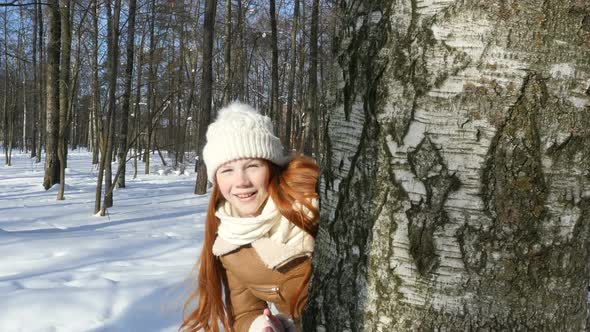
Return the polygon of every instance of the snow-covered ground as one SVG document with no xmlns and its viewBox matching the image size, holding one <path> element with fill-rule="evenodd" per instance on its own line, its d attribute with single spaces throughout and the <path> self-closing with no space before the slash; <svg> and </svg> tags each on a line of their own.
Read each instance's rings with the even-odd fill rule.
<svg viewBox="0 0 590 332">
<path fill-rule="evenodd" d="M 47 192 L 42 187 L 43 163 L 37 164 L 27 155 L 14 151 L 12 167 L 5 167 L 4 151 L 0 156 L 0 332 L 123 331 L 176 331 L 180 323 L 182 306 L 194 283 L 192 269 L 200 251 L 208 195 L 200 197 L 193 194 L 195 174 L 184 175 L 162 172 L 158 155 L 152 156 L 153 169 L 150 175 L 139 175 L 137 179 L 132 179 L 131 162 L 127 169 L 127 188 L 116 190 L 114 205 L 108 212 L 108 217 L 93 216 L 97 170 L 91 163 L 91 155 L 85 151 L 70 151 L 69 157 L 64 201 L 56 201 L 57 185 Z"/>
</svg>

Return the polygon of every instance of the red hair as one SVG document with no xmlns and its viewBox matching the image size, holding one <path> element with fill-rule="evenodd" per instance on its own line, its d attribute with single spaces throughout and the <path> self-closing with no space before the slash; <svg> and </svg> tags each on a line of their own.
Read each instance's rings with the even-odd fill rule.
<svg viewBox="0 0 590 332">
<path fill-rule="evenodd" d="M 201 255 L 197 265 L 199 271 L 197 288 L 190 296 L 184 306 L 184 313 L 193 302 L 197 301 L 197 307 L 187 316 L 183 314 L 183 322 L 178 331 L 190 332 L 201 330 L 219 332 L 219 322 L 223 325 L 224 331 L 232 331 L 233 317 L 229 299 L 222 299 L 223 289 L 227 287 L 226 275 L 219 258 L 212 254 L 212 250 L 220 220 L 214 215 L 218 205 L 223 199 L 218 187 L 214 184 L 207 211 L 205 233 Z M 294 224 L 315 238 L 318 229 L 317 220 L 320 212 L 311 203 L 311 199 L 317 198 L 316 185 L 319 173 L 319 168 L 313 159 L 302 156 L 295 156 L 284 169 L 268 161 L 270 175 L 268 192 L 281 214 Z M 307 296 L 303 294 L 310 280 L 311 269 L 308 269 L 306 275 L 295 296 L 289 305 L 291 317 L 300 316 L 306 302 Z M 294 208 L 295 203 L 302 204 L 311 214 L 304 213 L 301 208 Z"/>
</svg>

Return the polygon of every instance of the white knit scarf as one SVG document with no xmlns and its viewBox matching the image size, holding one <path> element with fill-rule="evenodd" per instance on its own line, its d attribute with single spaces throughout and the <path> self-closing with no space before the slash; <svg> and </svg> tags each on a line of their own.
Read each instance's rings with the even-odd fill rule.
<svg viewBox="0 0 590 332">
<path fill-rule="evenodd" d="M 266 234 L 274 227 L 279 225 L 282 217 L 271 198 L 269 197 L 266 204 L 260 214 L 254 217 L 241 217 L 237 216 L 237 212 L 228 201 L 220 205 L 215 213 L 221 222 L 218 228 L 218 236 L 230 243 L 239 246 L 251 243 Z"/>
<path fill-rule="evenodd" d="M 292 223 L 280 213 L 272 199 L 269 197 L 260 215 L 253 217 L 238 217 L 236 212 L 228 201 L 219 206 L 215 215 L 221 221 L 217 232 L 218 236 L 213 246 L 213 254 L 220 256 L 247 244 L 251 244 L 266 265 L 270 268 L 278 267 L 293 258 L 305 255 L 310 256 L 313 251 L 314 241 L 313 237 Z M 311 203 L 316 207 L 318 202 L 315 198 Z M 298 203 L 295 207 L 302 208 Z"/>
</svg>

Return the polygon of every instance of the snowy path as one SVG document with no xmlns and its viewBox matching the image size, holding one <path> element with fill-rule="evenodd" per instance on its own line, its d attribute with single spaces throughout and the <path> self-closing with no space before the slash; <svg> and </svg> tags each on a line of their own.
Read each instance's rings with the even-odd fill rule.
<svg viewBox="0 0 590 332">
<path fill-rule="evenodd" d="M 192 286 L 191 271 L 201 246 L 204 216 L 208 197 L 193 196 L 194 176 L 159 175 L 155 167 L 150 175 L 142 175 L 133 180 L 128 176 L 126 189 L 115 191 L 115 206 L 109 210 L 109 217 L 98 217 L 93 215 L 96 170 L 92 167 L 90 153 L 73 151 L 69 155 L 69 168 L 66 177 L 66 201 L 56 201 L 57 185 L 47 192 L 42 188 L 43 166 L 35 163 L 26 155 L 15 153 L 12 167 L 4 167 L 4 152 L 0 157 L 0 332 L 73 331 L 176 331 L 179 325 L 182 305 Z M 132 174 L 130 163 L 126 174 Z M 155 157 L 152 164 L 157 164 L 159 160 Z"/>
</svg>

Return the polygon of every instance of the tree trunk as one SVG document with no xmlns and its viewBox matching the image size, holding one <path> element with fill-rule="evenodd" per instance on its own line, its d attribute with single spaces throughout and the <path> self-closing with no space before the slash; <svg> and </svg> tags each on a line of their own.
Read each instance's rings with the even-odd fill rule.
<svg viewBox="0 0 590 332">
<path fill-rule="evenodd" d="M 128 148 L 128 123 L 129 119 L 131 94 L 133 73 L 135 29 L 136 4 L 136 0 L 130 0 L 129 7 L 128 28 L 126 54 L 125 86 L 124 88 L 123 103 L 121 117 L 121 131 L 119 137 L 119 153 L 118 157 L 119 167 L 118 173 L 120 174 L 117 181 L 117 187 L 121 188 L 125 188 L 125 182 L 126 160 Z"/>
<path fill-rule="evenodd" d="M 236 57 L 237 59 L 237 67 L 236 71 L 234 88 L 236 95 L 236 99 L 243 101 L 245 97 L 244 86 L 245 76 L 245 55 L 246 53 L 244 47 L 245 47 L 244 38 L 244 18 L 243 20 L 244 15 L 242 3 L 242 0 L 237 0 L 237 35 L 238 37 Z"/>
<path fill-rule="evenodd" d="M 304 154 L 309 155 L 313 155 L 319 161 L 319 141 L 318 137 L 319 129 L 319 109 L 317 93 L 317 74 L 318 52 L 318 36 L 319 14 L 319 0 L 313 0 L 312 7 L 310 42 L 310 58 L 309 79 L 309 83 L 308 87 L 310 96 L 307 100 L 306 113 L 306 120 L 304 136 Z"/>
<path fill-rule="evenodd" d="M 60 181 L 60 164 L 58 155 L 59 133 L 59 87 L 60 39 L 60 17 L 59 4 L 57 0 L 51 0 L 49 3 L 49 20 L 47 68 L 47 103 L 46 108 L 47 112 L 46 121 L 46 147 L 45 172 L 43 186 L 47 190 Z"/>
<path fill-rule="evenodd" d="M 39 5 L 35 5 L 35 11 L 33 21 L 34 21 L 32 47 L 32 66 L 33 70 L 32 107 L 32 131 L 31 136 L 32 140 L 31 145 L 31 158 L 37 158 L 37 145 L 38 119 L 38 114 L 41 109 L 39 103 L 40 92 L 38 89 L 38 81 L 39 81 L 37 57 L 38 52 L 37 33 L 40 22 L 39 23 L 38 6 Z M 41 57 L 39 57 L 39 62 L 41 62 Z"/>
<path fill-rule="evenodd" d="M 41 159 L 43 140 L 45 129 L 43 125 L 45 120 L 44 114 L 46 114 L 46 110 L 44 102 L 46 102 L 44 87 L 45 87 L 44 78 L 45 69 L 43 65 L 43 53 L 44 55 L 43 46 L 44 44 L 43 39 L 44 33 L 43 27 L 44 25 L 41 4 L 38 3 L 35 5 L 36 9 L 36 19 L 38 26 L 38 30 L 36 30 L 38 47 L 39 63 L 36 73 L 38 73 L 38 79 L 34 80 L 37 87 L 38 109 L 36 121 L 38 125 L 36 150 L 37 149 L 35 162 L 40 163 Z"/>
<path fill-rule="evenodd" d="M 11 166 L 10 156 L 10 152 L 12 148 L 11 143 L 9 124 L 9 120 L 11 116 L 11 112 L 8 101 L 9 96 L 10 96 L 8 83 L 9 84 L 8 57 L 9 52 L 8 49 L 8 19 L 7 8 L 5 8 L 4 13 L 3 22 L 4 20 L 4 69 L 5 67 L 4 76 L 4 83 L 3 114 L 3 138 L 5 158 L 5 166 Z"/>
<path fill-rule="evenodd" d="M 24 153 L 28 153 L 27 134 L 29 133 L 27 129 L 30 116 L 28 116 L 28 104 L 27 100 L 30 94 L 27 90 L 27 63 L 30 62 L 25 60 L 25 55 L 24 50 L 25 34 L 24 25 L 20 25 L 16 52 L 19 59 L 18 64 L 18 73 L 19 83 L 21 83 L 20 95 L 19 97 L 22 102 L 22 124 L 21 141 L 22 139 L 21 149 Z M 19 8 L 19 17 L 22 22 L 25 18 L 25 9 L 22 7 Z M 16 108 L 17 103 L 16 102 L 13 115 L 14 123 L 16 123 L 16 117 L 17 113 Z M 13 124 L 13 130 L 15 128 Z"/>
<path fill-rule="evenodd" d="M 70 133 L 71 138 L 66 141 L 66 148 L 68 145 L 68 141 L 73 143 L 71 146 L 74 150 L 80 144 L 84 144 L 82 139 L 85 131 L 85 125 L 81 123 L 82 115 L 80 110 L 75 106 L 79 104 L 80 90 L 80 73 L 82 70 L 81 66 L 82 44 L 82 33 L 78 33 L 76 40 L 76 53 L 74 58 L 73 71 L 73 76 L 71 80 L 69 91 L 69 95 L 68 122 L 66 131 Z M 87 5 L 81 17 L 78 25 L 75 31 L 81 31 L 83 26 L 85 25 L 86 18 L 92 7 L 91 5 Z M 74 8 L 70 7 L 70 18 L 74 12 Z M 67 166 L 67 148 L 66 151 L 66 168 Z M 73 125 L 70 130 L 70 124 L 74 124 Z"/>
<path fill-rule="evenodd" d="M 232 11 L 232 0 L 226 0 L 225 7 L 225 11 L 224 42 L 224 75 L 225 85 L 223 93 L 223 99 L 222 103 L 225 105 L 229 103 L 231 99 L 233 87 L 232 85 L 233 83 L 231 66 L 232 30 L 232 17 L 231 19 Z"/>
<path fill-rule="evenodd" d="M 294 147 L 296 147 L 297 151 L 303 151 L 304 126 L 305 114 L 305 107 L 308 98 L 305 85 L 305 77 L 306 69 L 305 71 L 306 55 L 305 49 L 306 41 L 306 35 L 303 31 L 302 27 L 302 33 L 299 44 L 298 50 L 299 74 L 297 87 L 298 105 L 296 114 L 292 117 L 297 120 L 294 124 Z M 300 2 L 301 10 L 301 21 L 306 22 L 305 16 L 306 8 L 305 0 Z"/>
<path fill-rule="evenodd" d="M 193 129 L 195 133 L 198 133 L 198 106 L 197 93 L 197 85 L 199 57 L 198 56 L 199 53 L 198 42 L 195 40 L 188 56 L 188 60 L 192 69 L 189 74 L 190 80 L 190 90 L 187 105 L 187 109 L 190 115 L 191 121 L 187 125 L 190 133 L 191 129 Z M 199 29 L 199 19 L 201 15 L 201 0 L 197 0 L 195 8 L 195 20 L 193 26 L 193 33 L 196 38 L 197 32 Z M 191 150 L 191 144 L 192 142 L 189 134 L 188 149 Z M 199 163 L 195 162 L 195 172 L 197 171 Z"/>
<path fill-rule="evenodd" d="M 587 115 L 589 102 L 590 26 L 586 23 L 590 8 L 586 2 L 519 1 L 515 2 L 446 1 L 423 3 L 348 0 L 342 2 L 342 26 L 333 70 L 340 81 L 332 96 L 326 159 L 319 186 L 322 204 L 320 230 L 317 238 L 309 306 L 304 318 L 304 331 L 583 331 L 588 329 L 587 289 L 590 275 L 590 180 L 587 173 L 590 166 L 590 119 Z"/>
<path fill-rule="evenodd" d="M 271 29 L 271 46 L 272 50 L 271 61 L 271 82 L 270 101 L 269 103 L 270 109 L 269 113 L 274 125 L 275 132 L 278 137 L 282 137 L 281 133 L 283 132 L 282 128 L 281 111 L 279 104 L 279 90 L 278 59 L 278 47 L 277 24 L 275 5 L 275 0 L 269 0 L 269 10 Z"/>
<path fill-rule="evenodd" d="M 106 209 L 113 206 L 113 193 L 111 187 L 113 184 L 111 162 L 113 158 L 115 122 L 116 104 L 116 90 L 118 69 L 119 57 L 119 23 L 121 4 L 121 0 L 115 0 L 113 8 L 111 5 L 111 0 L 105 0 L 107 15 L 107 36 L 108 58 L 107 62 L 108 72 L 108 100 L 106 140 L 106 152 L 104 153 L 105 179 L 105 191 L 104 202 L 101 209 L 101 216 L 106 215 Z"/>
<path fill-rule="evenodd" d="M 94 215 L 102 211 L 102 185 L 104 178 L 106 160 L 105 156 L 107 151 L 106 144 L 108 134 L 105 133 L 105 128 L 104 124 L 105 120 L 102 115 L 102 110 L 100 107 L 100 96 L 98 76 L 98 20 L 100 13 L 99 4 L 100 6 L 99 0 L 94 0 L 93 7 L 94 14 L 93 21 L 94 32 L 93 39 L 93 105 L 95 117 L 96 139 L 98 150 L 100 153 L 100 157 L 98 162 L 97 183 L 95 195 L 95 200 Z"/>
<path fill-rule="evenodd" d="M 100 12 L 99 7 L 99 0 L 94 0 L 92 7 L 93 7 L 93 19 L 92 54 L 92 110 L 93 146 L 95 146 L 92 156 L 92 161 L 93 165 L 97 165 L 99 162 L 99 151 L 102 155 L 105 151 L 100 149 L 103 147 L 103 125 L 100 95 L 98 57 L 98 35 L 99 33 L 98 20 Z M 98 181 L 97 184 L 99 187 L 102 181 Z M 102 174 L 97 175 L 102 179 Z M 100 195 L 98 198 L 98 202 L 100 202 Z M 97 208 L 100 209 L 100 204 Z"/>
<path fill-rule="evenodd" d="M 185 143 L 188 112 L 188 107 L 184 110 L 186 110 L 183 115 L 183 106 L 186 105 L 185 98 L 185 94 L 183 89 L 184 81 L 184 73 L 186 73 L 188 68 L 185 65 L 186 49 L 185 44 L 187 39 L 184 27 L 180 30 L 179 45 L 180 43 L 179 52 L 179 63 L 177 73 L 176 89 L 178 92 L 178 96 L 176 106 L 178 127 L 173 136 L 175 148 L 175 169 L 180 170 L 180 174 L 184 173 L 185 168 L 184 163 Z"/>
<path fill-rule="evenodd" d="M 210 121 L 211 115 L 212 86 L 213 82 L 213 74 L 212 70 L 213 58 L 213 44 L 215 17 L 217 4 L 217 0 L 205 0 L 205 13 L 203 31 L 203 57 L 201 91 L 201 100 L 200 105 L 201 109 L 198 126 L 198 140 L 197 144 L 198 150 L 198 168 L 194 193 L 201 195 L 206 193 L 207 185 L 207 173 L 205 164 L 203 161 L 203 150 L 206 139 L 206 131 Z"/>
<path fill-rule="evenodd" d="M 288 84 L 288 90 L 287 109 L 285 125 L 285 129 L 284 140 L 286 148 L 290 150 L 293 145 L 291 136 L 292 130 L 292 124 L 293 108 L 294 98 L 295 84 L 297 61 L 297 35 L 299 23 L 299 0 L 294 0 L 293 19 L 293 25 L 291 33 L 291 53 L 289 73 Z"/>
<path fill-rule="evenodd" d="M 68 114 L 70 101 L 69 95 L 70 85 L 70 71 L 71 39 L 70 14 L 71 4 L 69 0 L 60 0 L 61 37 L 61 56 L 59 82 L 59 124 L 58 147 L 58 156 L 60 164 L 60 183 L 57 195 L 57 200 L 63 200 L 64 198 L 67 139 L 66 129 L 69 118 Z"/>
<path fill-rule="evenodd" d="M 156 15 L 155 0 L 151 0 L 150 37 L 149 60 L 149 76 L 148 80 L 147 111 L 146 119 L 147 123 L 146 133 L 144 158 L 145 168 L 144 172 L 146 175 L 150 173 L 150 154 L 152 138 L 152 116 L 155 106 L 155 90 L 154 86 L 156 77 L 155 50 L 156 45 L 155 34 Z"/>
<path fill-rule="evenodd" d="M 145 44 L 145 33 L 142 33 L 139 50 L 137 53 L 138 60 L 137 69 L 137 81 L 135 99 L 133 115 L 134 113 L 134 117 L 135 147 L 133 163 L 134 167 L 133 179 L 137 178 L 138 168 L 137 162 L 138 154 L 140 154 L 140 145 L 142 132 L 141 127 L 141 90 L 143 74 L 143 52 Z M 144 23 L 141 30 L 144 31 L 145 27 Z"/>
</svg>

